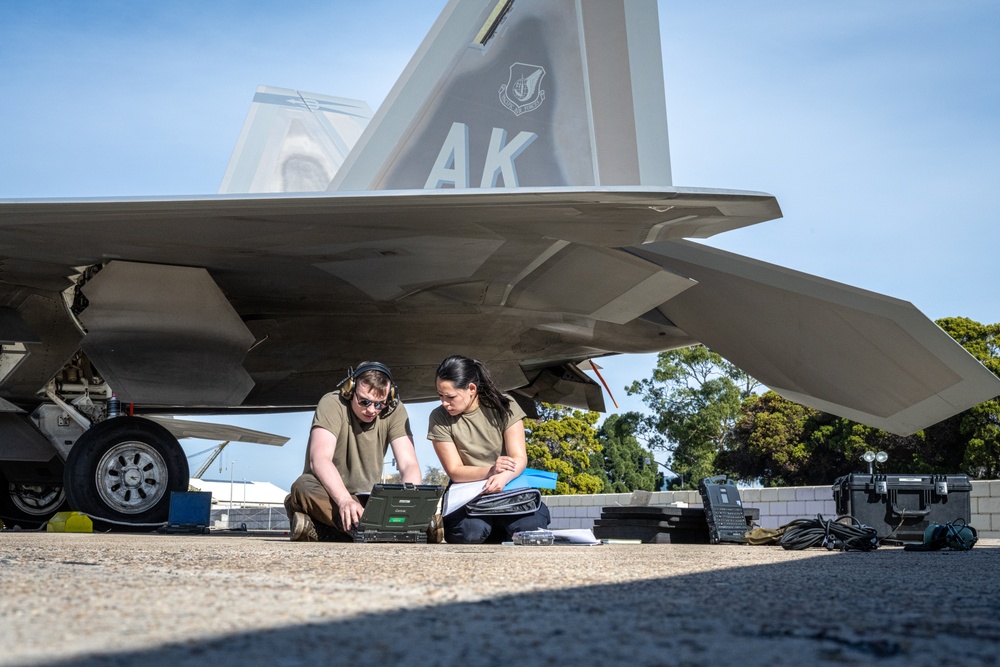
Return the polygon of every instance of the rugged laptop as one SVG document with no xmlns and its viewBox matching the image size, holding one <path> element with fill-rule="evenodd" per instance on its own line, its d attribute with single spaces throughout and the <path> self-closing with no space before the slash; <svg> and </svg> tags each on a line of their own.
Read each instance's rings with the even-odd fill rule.
<svg viewBox="0 0 1000 667">
<path fill-rule="evenodd" d="M 740 543 L 747 543 L 745 535 L 748 529 L 745 513 L 737 486 L 732 480 L 727 480 L 724 475 L 701 479 L 699 483 L 699 491 L 703 501 L 705 516 L 709 531 L 709 543 L 716 544 L 723 542 Z"/>
<path fill-rule="evenodd" d="M 427 542 L 427 531 L 431 521 L 438 510 L 440 499 L 444 492 L 444 487 L 428 485 L 398 484 L 379 484 L 374 487 L 365 504 L 365 508 L 359 524 L 352 532 L 355 542 Z"/>
</svg>

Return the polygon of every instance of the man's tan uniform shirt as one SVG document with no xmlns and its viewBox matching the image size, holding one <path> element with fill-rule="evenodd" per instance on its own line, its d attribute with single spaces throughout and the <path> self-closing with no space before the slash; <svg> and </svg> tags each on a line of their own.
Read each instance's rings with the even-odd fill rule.
<svg viewBox="0 0 1000 667">
<path fill-rule="evenodd" d="M 465 466 L 488 467 L 494 465 L 498 457 L 506 454 L 503 436 L 504 431 L 516 422 L 525 418 L 525 413 L 516 402 L 511 399 L 510 407 L 513 414 L 509 417 L 498 411 L 493 410 L 480 403 L 480 407 L 469 413 L 463 413 L 453 417 L 441 406 L 432 411 L 429 419 L 428 440 L 440 442 L 453 442 Z"/>
<path fill-rule="evenodd" d="M 384 418 L 379 416 L 370 424 L 363 423 L 355 416 L 349 404 L 341 399 L 339 391 L 325 394 L 317 406 L 312 425 L 324 428 L 336 437 L 333 461 L 348 491 L 353 494 L 371 492 L 374 485 L 380 482 L 383 470 L 384 459 L 390 443 L 398 437 L 412 436 L 406 408 L 401 402 L 393 412 Z M 309 463 L 309 452 L 307 447 L 304 473 L 312 473 Z"/>
</svg>

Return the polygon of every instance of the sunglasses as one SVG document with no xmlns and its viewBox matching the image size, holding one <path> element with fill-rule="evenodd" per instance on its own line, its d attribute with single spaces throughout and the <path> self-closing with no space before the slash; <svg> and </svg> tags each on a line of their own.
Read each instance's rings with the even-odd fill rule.
<svg viewBox="0 0 1000 667">
<path fill-rule="evenodd" d="M 362 407 L 366 407 L 373 406 L 377 410 L 382 410 L 386 405 L 386 401 L 374 401 L 360 397 L 359 395 L 355 394 L 355 397 L 358 403 Z"/>
</svg>

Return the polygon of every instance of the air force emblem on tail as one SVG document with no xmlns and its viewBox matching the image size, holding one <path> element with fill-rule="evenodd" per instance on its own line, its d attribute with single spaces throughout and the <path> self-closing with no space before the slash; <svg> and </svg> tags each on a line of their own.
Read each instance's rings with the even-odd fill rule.
<svg viewBox="0 0 1000 667">
<path fill-rule="evenodd" d="M 424 189 L 437 189 L 447 185 L 457 188 L 469 188 L 471 183 L 469 156 L 469 128 L 465 123 L 453 122 L 424 185 Z M 511 140 L 507 142 L 507 129 L 493 127 L 489 145 L 486 152 L 483 172 L 479 187 L 486 188 L 495 187 L 502 176 L 505 187 L 519 187 L 514 160 L 539 136 L 533 132 L 521 131 Z M 504 106 L 517 116 L 530 112 L 540 107 L 545 99 L 545 91 L 540 87 L 546 70 L 540 66 L 517 62 L 510 66 L 509 80 L 499 88 L 499 99 Z"/>
<path fill-rule="evenodd" d="M 499 99 L 504 106 L 517 116 L 530 112 L 538 108 L 545 99 L 545 92 L 541 87 L 542 80 L 545 74 L 545 69 L 540 66 L 517 62 L 510 66 L 510 73 L 508 81 L 499 88 Z"/>
</svg>

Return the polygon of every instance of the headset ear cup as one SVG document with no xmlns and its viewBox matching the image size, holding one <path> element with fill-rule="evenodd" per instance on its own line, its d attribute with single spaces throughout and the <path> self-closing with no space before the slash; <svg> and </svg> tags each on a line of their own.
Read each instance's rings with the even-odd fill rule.
<svg viewBox="0 0 1000 667">
<path fill-rule="evenodd" d="M 399 400 L 397 387 L 394 383 L 390 383 L 389 389 L 385 401 L 385 406 L 379 415 L 384 418 L 387 417 L 395 411 L 399 404 Z"/>
<path fill-rule="evenodd" d="M 978 534 L 975 528 L 957 520 L 946 525 L 947 527 L 947 534 L 945 538 L 945 543 L 950 549 L 966 551 L 972 548 L 978 540 Z"/>
<path fill-rule="evenodd" d="M 925 529 L 924 531 L 922 544 L 923 550 L 931 550 L 934 546 L 938 531 L 939 525 L 935 523 L 930 523 Z"/>
<path fill-rule="evenodd" d="M 941 549 L 946 545 L 949 529 L 947 525 L 931 524 L 932 527 L 931 544 L 935 549 Z"/>
<path fill-rule="evenodd" d="M 396 385 L 391 383 L 386 398 L 386 406 L 381 414 L 384 418 L 389 415 L 395 410 L 399 402 Z"/>
<path fill-rule="evenodd" d="M 337 386 L 337 387 L 343 400 L 349 400 L 353 397 L 353 393 L 355 386 L 355 373 L 353 369 L 349 367 L 347 377 L 342 380 Z"/>
</svg>

